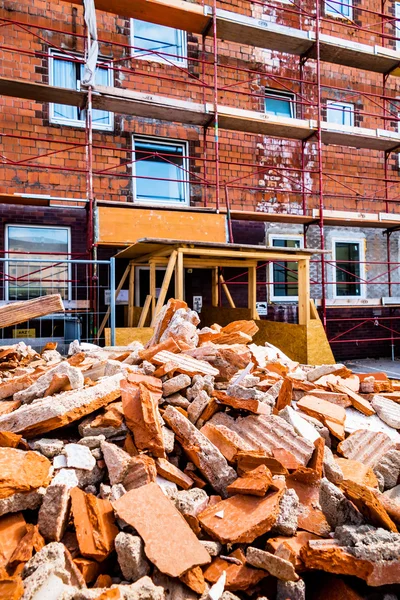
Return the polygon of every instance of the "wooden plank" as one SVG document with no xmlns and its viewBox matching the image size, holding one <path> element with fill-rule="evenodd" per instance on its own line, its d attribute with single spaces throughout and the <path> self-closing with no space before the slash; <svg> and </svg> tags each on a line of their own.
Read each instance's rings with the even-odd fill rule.
<svg viewBox="0 0 400 600">
<path fill-rule="evenodd" d="M 184 300 L 184 277 L 183 254 L 180 248 L 177 253 L 177 260 L 175 268 L 175 295 L 176 299 L 180 300 Z"/>
<path fill-rule="evenodd" d="M 159 238 L 174 239 L 186 239 L 189 231 L 197 242 L 210 240 L 222 243 L 226 241 L 226 215 L 195 212 L 184 210 L 166 210 L 151 208 L 128 206 L 122 207 L 98 206 L 98 243 L 111 243 L 115 245 L 122 245 L 133 244 L 139 239 L 154 236 L 155 228 L 153 224 L 157 223 L 156 231 Z"/>
<path fill-rule="evenodd" d="M 83 108 L 87 97 L 87 92 L 58 87 L 27 80 L 9 79 L 2 77 L 0 79 L 0 95 L 14 97 L 42 102 L 51 102 L 60 103 Z"/>
<path fill-rule="evenodd" d="M 115 340 L 116 346 L 127 346 L 133 342 L 137 341 L 145 345 L 151 338 L 154 332 L 152 328 L 148 327 L 143 327 L 141 328 L 135 327 L 131 328 L 116 328 L 115 333 Z M 105 337 L 105 345 L 110 347 L 111 341 L 111 329 L 106 327 L 104 331 Z"/>
<path fill-rule="evenodd" d="M 257 274 L 256 273 L 256 267 L 248 267 L 248 307 L 251 312 L 251 319 L 259 319 L 256 307 L 257 290 L 256 279 Z"/>
<path fill-rule="evenodd" d="M 308 325 L 310 318 L 310 290 L 309 267 L 309 259 L 298 260 L 298 320 L 300 325 Z"/>
<path fill-rule="evenodd" d="M 53 313 L 64 312 L 64 306 L 60 294 L 53 294 L 55 295 L 42 296 L 31 300 L 14 302 L 0 307 L 0 328 L 11 326 L 43 316 L 45 316 Z"/>
<path fill-rule="evenodd" d="M 212 306 L 217 307 L 219 302 L 219 268 L 217 267 L 213 267 L 212 270 Z"/>
<path fill-rule="evenodd" d="M 177 251 L 173 251 L 170 257 L 158 298 L 154 313 L 152 318 L 151 327 L 155 327 L 155 321 L 157 316 L 165 302 L 166 296 L 171 280 L 175 268 L 177 257 Z"/>
<path fill-rule="evenodd" d="M 134 298 L 135 286 L 134 288 L 135 280 L 135 266 L 132 262 L 130 265 L 129 280 L 129 284 L 128 307 L 128 327 L 133 327 L 133 323 L 134 313 L 133 309 L 134 307 Z"/>
<path fill-rule="evenodd" d="M 96 336 L 97 340 L 100 338 L 106 325 L 110 315 L 111 311 L 111 305 L 110 305 L 107 310 L 105 315 L 102 321 Z M 119 284 L 116 289 L 115 298 L 118 298 L 118 296 L 122 288 L 129 273 L 130 269 L 129 263 L 124 272 Z"/>
<path fill-rule="evenodd" d="M 146 296 L 146 298 L 140 317 L 137 327 L 139 328 L 143 328 L 144 327 L 152 301 L 152 297 L 150 294 Z"/>
<path fill-rule="evenodd" d="M 292 262 L 299 261 L 306 257 L 308 257 L 314 253 L 314 251 L 306 252 L 300 250 L 288 253 L 289 252 L 280 252 L 265 248 L 257 251 L 249 250 L 245 250 L 243 246 L 239 247 L 242 249 L 225 249 L 216 245 L 211 248 L 196 247 L 198 248 L 190 248 L 182 247 L 182 252 L 186 255 L 194 255 L 211 257 L 212 255 L 216 259 L 223 257 L 235 259 L 240 258 L 246 258 L 261 261 L 259 260 L 276 261 L 288 261 Z"/>
<path fill-rule="evenodd" d="M 232 308 L 236 308 L 236 306 L 228 288 L 228 287 L 222 275 L 220 275 L 219 281 L 220 279 L 221 286 L 224 292 L 230 307 Z"/>
<path fill-rule="evenodd" d="M 156 262 L 152 260 L 149 261 L 150 271 L 150 280 L 149 284 L 151 300 L 151 314 L 153 318 L 155 313 L 156 291 Z"/>
</svg>

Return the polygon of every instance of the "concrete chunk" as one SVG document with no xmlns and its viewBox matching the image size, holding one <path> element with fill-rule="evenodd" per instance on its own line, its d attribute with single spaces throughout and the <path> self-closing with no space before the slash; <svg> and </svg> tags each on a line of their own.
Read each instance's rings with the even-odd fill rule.
<svg viewBox="0 0 400 600">
<path fill-rule="evenodd" d="M 191 383 L 191 379 L 188 375 L 184 374 L 180 374 L 164 382 L 162 388 L 163 396 L 167 397 L 180 391 L 188 387 Z"/>
<path fill-rule="evenodd" d="M 344 524 L 351 524 L 358 525 L 362 524 L 364 520 L 360 512 L 355 507 L 346 497 L 341 490 L 328 480 L 324 478 L 321 481 L 319 497 L 321 508 L 328 522 L 333 529 Z"/>
<path fill-rule="evenodd" d="M 297 581 L 299 578 L 295 571 L 293 564 L 289 561 L 257 548 L 249 547 L 246 553 L 246 562 L 254 567 L 266 570 L 273 576 L 285 581 Z"/>
<path fill-rule="evenodd" d="M 120 381 L 123 376 L 119 374 L 106 379 L 95 385 L 81 390 L 75 390 L 61 393 L 57 397 L 57 402 L 51 397 L 45 398 L 30 405 L 25 405 L 11 413 L 0 417 L 0 430 L 11 431 L 15 433 L 21 433 L 26 437 L 30 438 L 67 425 L 106 405 L 120 396 Z"/>
<path fill-rule="evenodd" d="M 400 474 L 400 450 L 393 449 L 388 451 L 385 455 L 380 458 L 379 463 L 375 464 L 374 471 L 377 476 L 382 476 L 384 484 L 384 489 L 389 489 L 395 487 L 398 481 Z"/>
<path fill-rule="evenodd" d="M 131 456 L 117 445 L 106 441 L 101 441 L 101 448 L 104 460 L 106 464 L 111 485 L 121 483 L 124 479 L 131 465 Z"/>
<path fill-rule="evenodd" d="M 62 538 L 65 532 L 68 522 L 70 510 L 70 497 L 68 485 L 52 485 L 47 488 L 38 516 L 38 524 L 40 532 L 46 540 L 55 541 L 59 542 Z"/>
<path fill-rule="evenodd" d="M 376 412 L 381 420 L 391 427 L 395 429 L 400 429 L 400 404 L 376 394 L 373 398 L 371 403 Z"/>
<path fill-rule="evenodd" d="M 59 364 L 45 373 L 40 377 L 29 387 L 14 394 L 13 399 L 25 403 L 29 403 L 44 396 L 52 381 L 55 375 L 65 375 L 69 381 L 72 389 L 79 389 L 84 387 L 84 378 L 80 369 L 72 366 L 66 361 Z"/>
<path fill-rule="evenodd" d="M 165 420 L 174 432 L 176 436 L 189 458 L 197 467 L 218 493 L 226 496 L 226 487 L 237 478 L 236 472 L 230 467 L 222 454 L 192 423 L 177 410 L 171 406 L 168 406 L 163 416 Z"/>
<path fill-rule="evenodd" d="M 66 445 L 64 449 L 67 461 L 67 467 L 81 469 L 90 471 L 94 468 L 96 464 L 96 460 L 92 455 L 89 448 L 85 446 L 77 444 L 71 443 Z"/>
<path fill-rule="evenodd" d="M 147 560 L 144 553 L 144 545 L 142 539 L 138 536 L 120 532 L 115 539 L 115 547 L 117 554 L 119 563 L 123 576 L 130 581 L 136 581 L 142 577 L 149 574 L 150 570 L 150 565 Z"/>
</svg>

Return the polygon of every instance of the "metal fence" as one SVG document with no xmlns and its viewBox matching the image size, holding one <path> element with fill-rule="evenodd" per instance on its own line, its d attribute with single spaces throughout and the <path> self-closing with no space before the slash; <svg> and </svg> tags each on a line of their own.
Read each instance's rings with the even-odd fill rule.
<svg viewBox="0 0 400 600">
<path fill-rule="evenodd" d="M 36 258 L 27 255 L 21 256 L 13 252 L 8 257 L 0 258 L 0 305 L 19 300 L 27 300 L 48 294 L 61 293 L 66 312 L 38 318 L 0 330 L 0 344 L 5 345 L 23 341 L 39 351 L 49 340 L 57 342 L 59 351 L 65 353 L 73 340 L 92 343 L 104 342 L 105 329 L 110 328 L 110 343 L 115 344 L 116 311 L 115 284 L 115 259 L 105 260 L 80 260 L 68 258 L 68 255 Z"/>
</svg>

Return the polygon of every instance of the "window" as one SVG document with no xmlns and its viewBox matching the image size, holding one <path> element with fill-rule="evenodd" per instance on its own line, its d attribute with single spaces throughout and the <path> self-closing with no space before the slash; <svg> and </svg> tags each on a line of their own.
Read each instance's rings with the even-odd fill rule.
<svg viewBox="0 0 400 600">
<path fill-rule="evenodd" d="M 354 105 L 350 103 L 339 102 L 333 101 L 327 101 L 327 122 L 341 125 L 354 126 Z"/>
<path fill-rule="evenodd" d="M 343 17 L 347 18 L 351 20 L 353 17 L 353 13 L 352 0 L 325 0 L 325 13 L 330 16 L 339 17 Z"/>
<path fill-rule="evenodd" d="M 273 90 L 265 90 L 265 112 L 268 114 L 281 117 L 285 117 L 294 118 L 294 94 Z"/>
<path fill-rule="evenodd" d="M 134 197 L 136 202 L 171 204 L 189 204 L 189 191 L 187 146 L 186 142 L 177 142 L 170 140 L 151 138 L 142 138 L 134 136 L 133 140 L 134 150 L 133 172 L 134 180 Z"/>
<path fill-rule="evenodd" d="M 133 52 L 135 58 L 141 58 L 161 62 L 169 62 L 176 63 L 181 65 L 186 63 L 187 49 L 187 35 L 184 31 L 135 19 L 131 19 L 131 44 L 134 48 Z"/>
<path fill-rule="evenodd" d="M 394 34 L 396 38 L 396 50 L 400 52 L 400 2 L 395 2 L 395 15 L 396 19 L 395 24 L 395 30 Z"/>
<path fill-rule="evenodd" d="M 285 261 L 281 263 L 279 262 L 270 263 L 269 270 L 269 280 L 274 283 L 270 286 L 271 292 L 271 301 L 296 301 L 298 298 L 298 262 Z M 282 248 L 303 248 L 303 238 L 299 236 L 277 235 L 270 237 L 270 242 L 273 247 Z"/>
<path fill-rule="evenodd" d="M 25 300 L 48 294 L 60 293 L 64 300 L 70 298 L 69 267 L 67 263 L 62 262 L 62 257 L 67 258 L 70 251 L 70 228 L 35 226 L 13 225 L 6 225 L 6 248 L 9 258 L 22 258 L 27 259 L 22 262 L 11 261 L 6 264 L 6 300 Z M 43 259 L 50 262 L 31 262 L 28 257 Z"/>
<path fill-rule="evenodd" d="M 335 269 L 334 273 L 335 287 L 335 297 L 361 297 L 363 294 L 363 286 L 361 281 L 364 277 L 363 252 L 363 240 L 356 241 L 340 240 L 334 240 L 334 251 Z"/>
<path fill-rule="evenodd" d="M 51 85 L 64 88 L 79 90 L 84 67 L 82 63 L 67 60 L 61 55 L 53 54 L 50 60 L 50 79 Z M 70 125 L 78 127 L 85 127 L 86 111 L 78 107 L 59 104 L 50 104 L 50 120 L 52 123 Z M 113 130 L 113 114 L 102 110 L 94 109 L 92 112 L 92 121 L 94 129 Z M 97 67 L 96 72 L 96 82 L 100 85 L 108 86 L 112 85 L 112 74 L 111 70 L 105 67 Z"/>
</svg>

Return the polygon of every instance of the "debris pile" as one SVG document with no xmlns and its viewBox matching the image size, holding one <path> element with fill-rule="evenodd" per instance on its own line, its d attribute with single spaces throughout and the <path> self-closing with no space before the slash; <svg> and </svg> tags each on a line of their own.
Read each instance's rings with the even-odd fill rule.
<svg viewBox="0 0 400 600">
<path fill-rule="evenodd" d="M 39 355 L 22 343 L 0 350 L 0 600 L 169 600 L 306 599 L 371 598 L 384 588 L 388 600 L 397 596 L 400 573 L 400 436 L 400 384 L 391 382 L 385 374 L 355 375 L 343 365 L 308 366 L 295 363 L 273 345 L 257 346 L 251 341 L 258 328 L 253 321 L 237 321 L 225 327 L 197 328 L 200 319 L 184 302 L 171 299 L 159 314 L 152 338 L 145 348 L 136 342 L 125 348 L 72 343 L 68 358 L 63 358 L 52 343 Z"/>
</svg>

